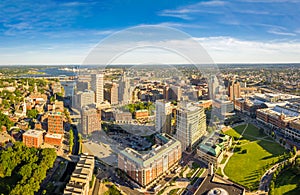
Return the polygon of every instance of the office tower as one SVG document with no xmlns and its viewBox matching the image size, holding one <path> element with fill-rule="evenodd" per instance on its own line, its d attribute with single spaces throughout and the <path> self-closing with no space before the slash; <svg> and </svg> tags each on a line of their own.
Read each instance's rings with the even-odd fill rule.
<svg viewBox="0 0 300 195">
<path fill-rule="evenodd" d="M 91 104 L 94 104 L 95 102 L 95 95 L 94 91 L 88 90 L 84 90 L 86 91 L 81 92 L 83 91 L 78 92 L 75 96 L 74 100 L 73 107 L 81 109 L 79 108 L 82 108 L 84 106 Z"/>
<path fill-rule="evenodd" d="M 89 82 L 85 81 L 78 81 L 76 84 L 76 90 L 77 92 L 81 91 L 85 91 L 85 90 L 89 89 L 90 85 L 89 87 Z"/>
<path fill-rule="evenodd" d="M 177 111 L 176 117 L 176 138 L 181 142 L 183 151 L 187 149 L 190 150 L 201 138 L 206 132 L 206 116 L 204 112 L 204 108 L 202 107 L 196 106 L 189 102 L 181 102 Z"/>
<path fill-rule="evenodd" d="M 163 97 L 165 100 L 169 100 L 169 86 L 167 85 L 163 87 Z"/>
<path fill-rule="evenodd" d="M 118 104 L 118 92 L 119 88 L 118 84 L 114 83 L 108 83 L 110 84 L 106 84 L 105 87 L 104 95 L 105 100 L 109 101 L 111 105 L 115 105 Z"/>
<path fill-rule="evenodd" d="M 63 121 L 63 116 L 61 112 L 57 112 L 53 111 L 54 112 L 50 112 L 48 116 L 48 133 L 53 134 L 64 134 Z"/>
<path fill-rule="evenodd" d="M 157 100 L 155 103 L 156 111 L 155 126 L 155 130 L 158 132 L 166 133 L 170 135 L 171 135 L 171 128 L 172 110 L 171 103 L 164 100 Z"/>
<path fill-rule="evenodd" d="M 236 99 L 241 97 L 241 90 L 240 83 L 238 82 L 232 82 L 232 83 L 229 87 L 229 99 L 230 101 L 234 101 Z"/>
<path fill-rule="evenodd" d="M 97 108 L 93 105 L 88 105 L 90 106 L 86 106 L 82 107 L 81 114 L 81 121 L 82 133 L 85 135 L 91 134 L 93 132 L 99 130 L 101 130 L 101 124 L 100 111 L 96 109 Z"/>
<path fill-rule="evenodd" d="M 98 104 L 102 103 L 104 100 L 104 85 L 103 87 L 104 83 L 103 84 L 104 75 L 102 74 L 93 74 L 91 78 L 91 88 L 95 93 L 95 103 Z"/>
<path fill-rule="evenodd" d="M 121 104 L 128 104 L 130 101 L 131 97 L 130 80 L 126 77 L 125 73 L 121 78 L 119 82 L 118 95 L 118 99 Z"/>
<path fill-rule="evenodd" d="M 180 86 L 171 86 L 169 90 L 169 94 L 168 92 L 169 98 L 170 100 L 174 100 L 178 101 L 181 100 L 182 94 L 182 90 Z"/>
<path fill-rule="evenodd" d="M 215 99 L 216 97 L 217 88 L 219 85 L 219 83 L 216 76 L 211 76 L 208 81 L 209 94 L 209 98 L 211 99 Z"/>
</svg>

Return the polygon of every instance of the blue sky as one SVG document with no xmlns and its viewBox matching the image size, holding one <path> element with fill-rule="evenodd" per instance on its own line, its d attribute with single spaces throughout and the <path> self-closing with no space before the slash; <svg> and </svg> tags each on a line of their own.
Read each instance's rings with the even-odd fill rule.
<svg viewBox="0 0 300 195">
<path fill-rule="evenodd" d="M 48 0 L 26 0 L 2 0 L 0 6 L 0 64 L 80 64 L 95 45 L 104 38 L 120 30 L 139 25 L 162 25 L 172 27 L 188 33 L 204 47 L 215 62 L 219 63 L 258 62 L 300 62 L 300 0 L 294 0 L 205 0 L 201 1 L 183 0 L 104 0 L 98 1 L 94 0 L 76 1 Z M 126 62 L 130 63 L 130 59 L 122 59 Z"/>
</svg>

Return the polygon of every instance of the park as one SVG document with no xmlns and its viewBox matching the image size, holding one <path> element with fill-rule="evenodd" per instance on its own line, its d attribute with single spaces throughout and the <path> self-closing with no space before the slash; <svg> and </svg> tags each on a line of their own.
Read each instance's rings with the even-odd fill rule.
<svg viewBox="0 0 300 195">
<path fill-rule="evenodd" d="M 254 191 L 258 189 L 260 180 L 264 173 L 273 165 L 278 162 L 282 161 L 287 155 L 287 151 L 281 146 L 273 140 L 252 124 L 245 124 L 230 129 L 224 132 L 226 134 L 232 136 L 234 141 L 232 146 L 233 154 L 226 165 L 224 171 L 225 175 L 231 180 L 245 187 L 250 191 Z"/>
</svg>

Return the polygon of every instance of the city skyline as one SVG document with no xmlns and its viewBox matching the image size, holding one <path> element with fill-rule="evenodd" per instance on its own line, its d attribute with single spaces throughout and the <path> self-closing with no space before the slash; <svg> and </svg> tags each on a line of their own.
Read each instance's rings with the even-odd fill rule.
<svg viewBox="0 0 300 195">
<path fill-rule="evenodd" d="M 273 0 L 221 1 L 217 0 L 203 1 L 150 2 L 144 1 L 128 1 L 120 3 L 119 1 L 57 1 L 49 0 L 44 4 L 20 1 L 4 1 L 0 6 L 3 11 L 1 15 L 0 40 L 3 44 L 0 49 L 1 65 L 26 64 L 81 64 L 89 52 L 104 38 L 108 37 L 114 33 L 130 27 L 148 25 L 160 25 L 175 28 L 188 34 L 203 46 L 215 63 L 285 63 L 299 62 L 300 41 L 299 40 L 300 32 L 298 7 L 300 2 L 295 0 Z M 169 63 L 174 56 L 170 54 L 163 54 L 158 51 L 148 51 L 132 53 L 143 56 L 143 63 L 151 60 L 154 53 L 160 53 L 162 57 L 162 62 Z M 133 54 L 120 59 L 119 63 L 138 63 L 139 61 L 133 58 Z M 181 59 L 175 58 L 171 63 L 187 63 Z M 154 45 L 156 40 L 150 40 Z"/>
</svg>

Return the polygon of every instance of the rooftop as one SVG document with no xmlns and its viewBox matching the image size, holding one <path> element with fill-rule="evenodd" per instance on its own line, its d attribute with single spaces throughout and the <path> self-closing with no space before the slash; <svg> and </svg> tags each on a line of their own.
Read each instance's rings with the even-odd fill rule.
<svg viewBox="0 0 300 195">
<path fill-rule="evenodd" d="M 43 133 L 43 131 L 37 130 L 28 130 L 22 135 L 33 137 L 38 137 L 42 135 Z"/>
</svg>

